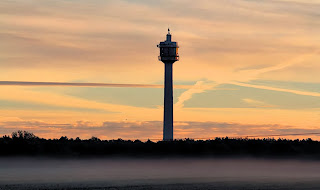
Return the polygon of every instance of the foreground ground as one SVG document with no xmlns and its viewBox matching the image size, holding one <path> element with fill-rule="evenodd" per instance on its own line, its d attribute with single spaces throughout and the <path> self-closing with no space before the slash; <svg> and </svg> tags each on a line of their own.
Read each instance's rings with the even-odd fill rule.
<svg viewBox="0 0 320 190">
<path fill-rule="evenodd" d="M 145 190 L 149 189 L 154 190 L 200 190 L 198 189 L 217 190 L 318 190 L 320 187 L 320 183 L 315 181 L 311 182 L 287 182 L 289 183 L 281 182 L 238 182 L 234 181 L 230 182 L 222 181 L 217 182 L 207 183 L 185 183 L 163 184 L 151 184 L 129 185 L 115 185 L 99 184 L 95 185 L 81 184 L 71 184 L 55 185 L 49 184 L 21 185 L 17 185 L 1 186 L 0 189 L 25 190 L 32 190 L 36 189 L 41 190 L 47 189 L 54 190 L 59 190 L 63 189 L 68 190 Z"/>
<path fill-rule="evenodd" d="M 292 160 L 287 160 L 239 159 L 194 159 L 190 158 L 186 159 L 179 158 L 171 159 L 128 159 L 120 158 L 78 159 L 12 158 L 0 158 L 0 189 L 76 189 L 80 190 L 91 189 L 182 189 L 217 189 L 222 190 L 227 189 L 231 190 L 235 189 L 240 190 L 249 189 L 253 190 L 264 189 L 268 190 L 279 189 L 283 190 L 296 189 L 302 190 L 315 189 L 320 189 L 320 161 Z"/>
</svg>

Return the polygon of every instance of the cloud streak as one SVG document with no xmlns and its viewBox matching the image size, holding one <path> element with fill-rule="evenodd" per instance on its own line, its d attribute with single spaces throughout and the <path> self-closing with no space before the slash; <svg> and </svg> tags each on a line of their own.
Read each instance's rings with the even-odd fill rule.
<svg viewBox="0 0 320 190">
<path fill-rule="evenodd" d="M 291 93 L 299 95 L 309 96 L 320 97 L 320 93 L 316 92 L 301 91 L 297 90 L 287 89 L 272 87 L 260 85 L 256 85 L 250 84 L 239 82 L 231 82 L 228 84 L 232 84 L 240 86 L 254 88 L 268 90 L 283 92 Z"/>
<path fill-rule="evenodd" d="M 245 98 L 241 100 L 253 107 L 260 108 L 268 108 L 277 107 L 274 105 L 268 104 L 262 101 L 257 100 L 248 98 Z"/>
<path fill-rule="evenodd" d="M 192 98 L 193 95 L 198 93 L 202 93 L 213 88 L 217 84 L 202 85 L 204 84 L 204 81 L 197 81 L 195 85 L 191 86 L 193 87 L 183 93 L 178 97 L 178 102 L 174 105 L 176 109 L 177 108 L 182 108 L 184 106 L 184 102 Z"/>
<path fill-rule="evenodd" d="M 109 83 L 79 83 L 73 82 L 75 83 L 67 82 L 40 82 L 20 81 L 0 81 L 0 86 L 61 86 L 80 87 L 115 87 L 122 88 L 120 87 L 131 88 L 161 88 L 165 87 L 163 85 L 151 84 L 129 84 Z M 190 89 L 194 87 L 191 85 L 174 85 L 174 88 L 179 89 Z M 201 85 L 197 87 L 201 88 Z"/>
</svg>

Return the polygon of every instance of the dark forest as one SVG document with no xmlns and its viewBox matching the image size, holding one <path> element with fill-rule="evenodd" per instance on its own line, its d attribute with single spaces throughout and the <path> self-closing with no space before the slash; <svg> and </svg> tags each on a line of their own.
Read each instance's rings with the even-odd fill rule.
<svg viewBox="0 0 320 190">
<path fill-rule="evenodd" d="M 141 157 L 206 157 L 250 157 L 273 158 L 303 158 L 320 159 L 320 142 L 309 139 L 297 140 L 267 138 L 261 139 L 233 138 L 223 137 L 225 138 L 217 138 L 210 140 L 198 140 L 188 139 L 169 141 L 162 141 L 154 142 L 149 140 L 145 142 L 138 140 L 124 140 L 120 139 L 114 140 L 101 140 L 96 137 L 83 140 L 79 138 L 69 138 L 65 136 L 58 139 L 48 139 L 40 138 L 29 132 L 25 131 L 12 132 L 11 136 L 4 136 L 0 138 L 0 156 L 38 156 L 61 157 L 89 157 L 118 156 Z"/>
</svg>

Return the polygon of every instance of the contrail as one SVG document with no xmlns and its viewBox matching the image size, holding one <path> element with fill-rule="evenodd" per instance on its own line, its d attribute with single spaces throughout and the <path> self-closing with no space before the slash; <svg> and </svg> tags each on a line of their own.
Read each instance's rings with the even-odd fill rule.
<svg viewBox="0 0 320 190">
<path fill-rule="evenodd" d="M 187 100 L 191 99 L 194 94 L 202 93 L 206 91 L 207 90 L 213 89 L 214 86 L 216 86 L 216 84 L 203 85 L 204 81 L 197 81 L 195 85 L 191 86 L 188 90 L 182 93 L 178 98 L 178 102 L 173 105 L 177 108 L 183 108 L 184 104 Z"/>
<path fill-rule="evenodd" d="M 151 84 L 126 84 L 106 83 L 81 83 L 61 82 L 39 82 L 21 81 L 0 81 L 0 86 L 61 86 L 80 87 L 118 87 L 137 88 L 163 88 L 163 85 Z M 193 87 L 193 85 L 174 85 L 174 88 L 179 89 L 189 89 Z"/>
<path fill-rule="evenodd" d="M 131 84 L 111 83 L 87 83 L 67 82 L 41 82 L 21 81 L 0 81 L 0 86 L 47 86 L 78 87 L 109 87 L 114 88 L 112 87 L 118 88 L 122 88 L 120 87 L 127 88 L 164 88 L 164 85 L 152 84 Z M 202 83 L 195 86 L 193 85 L 174 85 L 172 86 L 176 89 L 189 89 L 206 90 L 208 89 L 208 85 Z M 236 89 L 222 88 L 218 88 L 215 90 L 234 90 Z"/>
<path fill-rule="evenodd" d="M 298 90 L 286 89 L 273 87 L 258 85 L 251 84 L 239 82 L 229 82 L 229 84 L 232 84 L 240 86 L 254 88 L 268 90 L 283 92 L 285 92 L 295 94 L 309 96 L 320 97 L 320 93 L 316 92 L 302 91 Z"/>
</svg>

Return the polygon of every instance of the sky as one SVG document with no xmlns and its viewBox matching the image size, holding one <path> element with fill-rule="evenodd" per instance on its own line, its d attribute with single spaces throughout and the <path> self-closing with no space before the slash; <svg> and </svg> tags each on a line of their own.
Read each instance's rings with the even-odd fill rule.
<svg viewBox="0 0 320 190">
<path fill-rule="evenodd" d="M 285 138 L 310 138 L 320 140 L 320 117 L 320 26 L 320 0 L 166 0 L 40 0 L 0 0 L 0 135 L 7 135 L 16 130 L 26 130 L 44 138 L 58 138 L 62 136 L 88 138 L 94 136 L 104 139 L 162 139 L 164 64 L 158 60 L 159 49 L 155 46 L 165 39 L 168 27 L 170 27 L 173 41 L 178 41 L 180 60 L 173 65 L 174 93 L 174 138 L 200 138 L 262 136 L 286 134 Z"/>
</svg>

